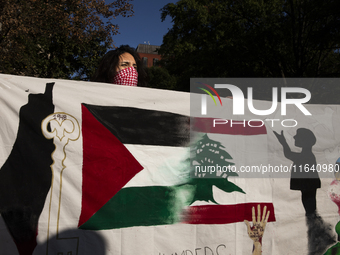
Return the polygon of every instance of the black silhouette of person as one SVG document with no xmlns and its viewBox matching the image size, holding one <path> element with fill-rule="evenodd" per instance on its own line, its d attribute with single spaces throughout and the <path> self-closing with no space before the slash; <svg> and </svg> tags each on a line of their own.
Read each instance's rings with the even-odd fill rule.
<svg viewBox="0 0 340 255">
<path fill-rule="evenodd" d="M 16 140 L 9 156 L 0 170 L 0 213 L 18 249 L 20 255 L 28 255 L 32 253 L 36 245 L 36 240 L 38 220 L 43 208 L 47 194 L 51 186 L 52 173 L 50 166 L 53 163 L 51 155 L 55 148 L 52 140 L 47 140 L 42 133 L 41 126 L 42 120 L 54 112 L 54 106 L 52 102 L 52 91 L 54 83 L 48 83 L 44 94 L 29 94 L 27 104 L 21 107 L 19 114 L 19 125 Z"/>
<path fill-rule="evenodd" d="M 295 146 L 302 148 L 300 153 L 296 152 L 292 152 L 284 137 L 283 130 L 280 135 L 274 131 L 274 133 L 279 141 L 283 147 L 285 157 L 293 161 L 291 172 L 290 189 L 293 190 L 301 190 L 302 200 L 306 215 L 311 215 L 316 213 L 316 193 L 317 189 L 321 187 L 321 184 L 316 167 L 316 159 L 312 151 L 312 147 L 316 142 L 316 138 L 312 131 L 308 129 L 304 128 L 298 128 L 295 137 L 294 135 L 295 142 Z"/>
</svg>

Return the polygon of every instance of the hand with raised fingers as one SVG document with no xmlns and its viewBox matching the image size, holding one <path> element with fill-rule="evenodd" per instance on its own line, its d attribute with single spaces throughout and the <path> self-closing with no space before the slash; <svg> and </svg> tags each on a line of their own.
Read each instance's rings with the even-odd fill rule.
<svg viewBox="0 0 340 255">
<path fill-rule="evenodd" d="M 279 142 L 283 145 L 287 143 L 285 137 L 283 133 L 283 129 L 279 135 L 276 131 L 273 131 Z"/>
<path fill-rule="evenodd" d="M 247 220 L 244 221 L 247 226 L 247 229 L 249 237 L 253 240 L 254 246 L 253 254 L 255 255 L 256 254 L 257 255 L 262 253 L 261 249 L 262 247 L 262 239 L 266 225 L 267 222 L 270 214 L 270 211 L 267 212 L 267 207 L 265 206 L 263 210 L 262 219 L 261 216 L 261 207 L 259 204 L 258 207 L 257 219 L 256 220 L 255 207 L 252 207 L 252 227 L 250 224 Z"/>
</svg>

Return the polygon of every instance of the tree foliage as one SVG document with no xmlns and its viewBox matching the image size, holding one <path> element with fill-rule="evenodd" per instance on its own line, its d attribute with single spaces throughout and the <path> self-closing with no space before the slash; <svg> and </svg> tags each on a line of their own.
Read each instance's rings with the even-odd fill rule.
<svg viewBox="0 0 340 255">
<path fill-rule="evenodd" d="M 171 90 L 175 88 L 176 84 L 176 80 L 174 76 L 171 76 L 167 70 L 166 68 L 155 66 L 151 66 L 153 67 L 146 68 L 147 75 L 149 80 L 147 86 L 152 88 L 167 89 Z"/>
<path fill-rule="evenodd" d="M 171 75 L 177 76 L 179 89 L 184 90 L 189 90 L 189 77 L 340 77 L 339 51 L 340 27 L 340 2 L 335 0 L 231 0 L 180 0 L 175 4 L 171 3 L 162 8 L 162 21 L 168 16 L 172 18 L 173 26 L 164 37 L 160 52 Z"/>
<path fill-rule="evenodd" d="M 119 15 L 126 16 L 133 15 L 133 7 L 129 0 L 117 0 L 107 5 L 104 0 L 0 0 L 0 72 L 4 73 L 42 77 L 69 78 L 75 74 L 79 78 L 85 79 L 90 77 L 98 65 L 99 58 L 104 55 L 107 49 L 114 46 L 112 36 L 118 33 L 118 25 L 112 24 L 112 19 Z M 108 19 L 106 23 L 102 22 L 104 18 Z"/>
</svg>

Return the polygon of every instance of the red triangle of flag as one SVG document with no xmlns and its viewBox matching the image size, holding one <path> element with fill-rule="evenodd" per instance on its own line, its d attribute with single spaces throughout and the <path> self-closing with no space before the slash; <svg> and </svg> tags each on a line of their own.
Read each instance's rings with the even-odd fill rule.
<svg viewBox="0 0 340 255">
<path fill-rule="evenodd" d="M 82 207 L 78 227 L 85 223 L 88 220 L 119 191 L 130 179 L 144 168 L 139 163 L 120 141 L 93 116 L 83 104 L 82 106 L 82 126 L 83 148 L 83 165 L 82 172 L 83 176 L 82 191 Z"/>
</svg>

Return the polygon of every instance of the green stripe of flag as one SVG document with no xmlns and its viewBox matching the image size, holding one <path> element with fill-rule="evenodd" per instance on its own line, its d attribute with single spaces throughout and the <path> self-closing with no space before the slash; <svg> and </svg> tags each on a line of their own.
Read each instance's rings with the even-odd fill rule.
<svg viewBox="0 0 340 255">
<path fill-rule="evenodd" d="M 112 229 L 139 226 L 146 226 L 172 224 L 180 221 L 180 216 L 182 212 L 182 208 L 188 204 L 187 201 L 191 199 L 185 196 L 190 196 L 191 192 L 185 192 L 192 188 L 188 185 L 183 185 L 181 186 L 157 186 L 137 187 L 123 188 L 106 204 L 98 211 L 85 223 L 79 229 L 95 230 Z"/>
</svg>

